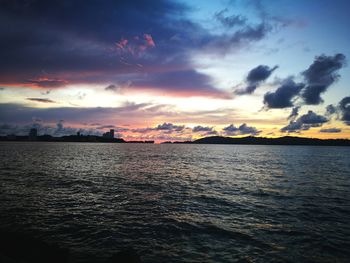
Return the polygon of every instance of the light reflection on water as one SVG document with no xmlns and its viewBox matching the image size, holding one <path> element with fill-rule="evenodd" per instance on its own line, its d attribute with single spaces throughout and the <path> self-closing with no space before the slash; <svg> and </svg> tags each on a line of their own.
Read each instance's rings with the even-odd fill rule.
<svg viewBox="0 0 350 263">
<path fill-rule="evenodd" d="M 88 258 L 102 259 L 123 248 L 133 247 L 146 262 L 348 262 L 350 242 L 350 147 L 284 146 L 176 145 L 60 143 L 29 143 L 0 143 L 0 222 L 3 227 L 29 230 L 40 234 L 42 238 L 59 242 L 73 251 L 77 260 Z"/>
</svg>

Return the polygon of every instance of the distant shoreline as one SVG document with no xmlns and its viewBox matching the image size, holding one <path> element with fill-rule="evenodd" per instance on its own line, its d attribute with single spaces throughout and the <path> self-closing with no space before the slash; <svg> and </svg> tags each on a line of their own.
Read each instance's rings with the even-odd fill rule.
<svg viewBox="0 0 350 263">
<path fill-rule="evenodd" d="M 220 136 L 213 136 L 209 137 L 206 137 L 192 141 L 174 141 L 176 142 L 166 141 L 159 144 L 215 144 L 238 145 L 299 145 L 322 146 L 350 146 L 350 139 L 324 139 L 310 138 L 287 136 L 275 138 L 255 137 L 251 136 L 239 138 L 226 137 Z M 0 136 L 0 141 L 19 142 L 26 142 L 30 141 L 37 142 L 77 142 L 100 143 L 141 143 L 154 144 L 154 140 L 144 141 L 140 140 L 136 141 L 126 141 L 121 138 L 108 138 L 99 136 L 87 135 L 88 136 L 82 135 L 78 136 L 76 135 L 57 137 L 46 135 L 38 136 L 34 138 L 30 138 L 29 136 L 19 136 L 11 135 L 9 136 Z"/>
<path fill-rule="evenodd" d="M 250 136 L 241 138 L 237 138 L 217 136 L 213 136 L 211 137 L 207 137 L 203 138 L 193 141 L 194 144 L 223 144 L 234 145 L 238 144 L 245 145 L 294 145 L 329 146 L 350 146 L 350 139 L 323 139 L 311 138 L 297 137 L 287 136 L 275 138 L 256 137 Z"/>
</svg>

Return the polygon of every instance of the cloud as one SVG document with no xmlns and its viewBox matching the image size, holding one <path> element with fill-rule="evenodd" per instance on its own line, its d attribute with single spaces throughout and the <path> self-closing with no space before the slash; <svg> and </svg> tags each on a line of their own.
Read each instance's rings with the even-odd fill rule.
<svg viewBox="0 0 350 263">
<path fill-rule="evenodd" d="M 273 66 L 275 67 L 271 68 L 268 66 L 264 65 L 260 65 L 250 71 L 247 77 L 247 82 L 252 83 L 258 83 L 262 81 L 265 81 L 271 74 L 274 70 L 278 68 L 278 66 Z"/>
<path fill-rule="evenodd" d="M 39 123 L 43 122 L 43 120 L 39 118 L 35 117 L 32 118 L 33 123 Z"/>
<path fill-rule="evenodd" d="M 220 25 L 226 26 L 224 27 L 230 28 L 238 26 L 242 26 L 246 25 L 247 21 L 247 18 L 241 15 L 235 15 L 225 16 L 225 12 L 226 14 L 228 11 L 228 9 L 226 8 L 214 14 L 214 18 L 222 24 Z"/>
<path fill-rule="evenodd" d="M 39 102 L 44 103 L 57 103 L 57 102 L 50 99 L 44 98 L 27 98 L 27 100 Z"/>
<path fill-rule="evenodd" d="M 217 135 L 218 133 L 215 129 L 214 131 L 214 127 L 205 126 L 201 126 L 199 125 L 192 128 L 192 130 L 193 133 L 199 133 L 204 136 L 213 135 Z"/>
<path fill-rule="evenodd" d="M 115 84 L 111 84 L 109 85 L 104 89 L 107 91 L 119 91 L 119 86 L 113 85 Z"/>
<path fill-rule="evenodd" d="M 290 123 L 286 126 L 282 128 L 281 129 L 282 132 L 298 132 L 301 130 L 308 130 L 313 127 L 319 127 L 323 125 L 325 123 L 329 120 L 325 117 L 317 114 L 312 111 L 308 111 L 308 113 L 301 116 L 297 119 L 294 121 L 290 121 Z"/>
<path fill-rule="evenodd" d="M 339 103 L 339 108 L 341 115 L 341 119 L 346 125 L 350 125 L 350 96 L 346 97 L 344 97 Z"/>
<path fill-rule="evenodd" d="M 88 135 L 102 135 L 101 131 L 92 128 L 88 129 L 84 128 L 77 128 L 68 126 L 66 127 L 63 125 L 64 121 L 60 120 L 54 125 L 46 124 L 43 122 L 34 122 L 30 124 L 18 125 L 6 123 L 0 124 L 0 136 L 4 136 L 12 134 L 20 136 L 24 136 L 28 135 L 31 128 L 36 128 L 38 132 L 38 135 L 49 135 L 59 137 L 61 136 L 74 135 L 79 131 L 83 134 Z"/>
<path fill-rule="evenodd" d="M 125 102 L 115 107 L 52 107 L 44 108 L 32 107 L 28 105 L 5 103 L 0 103 L 0 123 L 26 123 L 36 117 L 48 122 L 53 122 L 59 119 L 64 119 L 68 123 L 81 123 L 85 124 L 96 123 L 101 123 L 98 126 L 106 124 L 122 123 L 124 127 L 126 124 L 135 127 L 139 127 L 143 123 L 147 123 L 151 120 L 165 120 L 172 123 L 210 123 L 213 125 L 222 125 L 222 120 L 246 122 L 251 120 L 238 114 L 234 108 L 224 108 L 205 110 L 182 110 L 173 105 L 167 104 Z M 262 124 L 261 118 L 257 118 L 253 120 Z"/>
<path fill-rule="evenodd" d="M 333 56 L 320 55 L 316 57 L 314 62 L 310 65 L 308 69 L 302 72 L 306 82 L 306 86 L 300 96 L 305 100 L 305 104 L 312 105 L 322 104 L 323 100 L 320 95 L 325 92 L 331 84 L 332 85 L 340 76 L 337 71 L 345 66 L 345 55 L 341 54 L 337 54 Z"/>
<path fill-rule="evenodd" d="M 198 125 L 200 126 L 196 126 L 191 130 L 194 132 L 206 132 L 213 131 L 213 127 L 206 126 L 202 126 Z"/>
<path fill-rule="evenodd" d="M 103 125 L 101 126 L 96 127 L 96 129 L 100 129 L 98 130 L 103 129 L 113 129 L 117 127 L 114 125 Z"/>
<path fill-rule="evenodd" d="M 151 35 L 149 34 L 144 34 L 143 36 L 146 43 L 146 46 L 150 47 L 154 47 L 156 46 L 154 41 Z"/>
<path fill-rule="evenodd" d="M 248 134 L 253 135 L 257 135 L 262 131 L 258 131 L 255 127 L 249 126 L 248 127 L 246 123 L 244 123 L 237 127 L 235 125 L 231 124 L 223 129 L 223 132 L 227 135 L 231 136 L 238 135 L 243 135 Z"/>
<path fill-rule="evenodd" d="M 6 1 L 1 3 L 0 32 L 1 36 L 0 49 L 1 60 L 0 69 L 0 85 L 25 86 L 44 88 L 58 88 L 80 84 L 97 84 L 104 85 L 122 80 L 136 79 L 139 85 L 133 83 L 132 90 L 145 89 L 148 82 L 147 90 L 155 90 L 167 94 L 187 97 L 190 93 L 197 96 L 230 97 L 214 87 L 211 83 L 207 82 L 204 74 L 194 74 L 196 67 L 193 63 L 193 54 L 199 51 L 220 55 L 230 51 L 248 47 L 252 44 L 267 37 L 280 22 L 270 17 L 260 18 L 254 25 L 241 16 L 226 16 L 222 13 L 216 23 L 240 24 L 240 26 L 229 32 L 213 32 L 207 27 L 192 19 L 193 6 L 176 1 L 166 0 L 150 1 L 129 0 L 113 1 L 81 0 L 69 1 L 51 0 L 49 6 L 45 0 L 38 0 L 29 2 Z M 174 81 L 171 86 L 164 85 L 162 73 L 174 74 L 180 80 L 178 86 Z"/>
<path fill-rule="evenodd" d="M 131 132 L 138 133 L 145 133 L 156 132 L 156 131 L 164 133 L 164 134 L 179 133 L 185 130 L 187 128 L 183 125 L 176 125 L 172 123 L 163 122 L 165 123 L 159 124 L 155 127 L 139 128 L 134 129 L 130 129 Z"/>
<path fill-rule="evenodd" d="M 50 94 L 52 90 L 47 90 L 45 91 L 44 91 L 39 92 L 43 95 L 49 95 Z"/>
<path fill-rule="evenodd" d="M 54 88 L 66 86 L 68 83 L 67 81 L 59 79 L 50 79 L 45 77 L 41 77 L 41 78 L 36 79 L 32 79 L 25 81 L 30 84 L 31 84 L 36 87 L 45 88 Z"/>
<path fill-rule="evenodd" d="M 291 121 L 294 121 L 299 114 L 299 112 L 300 106 L 296 106 L 298 107 L 293 107 L 291 114 L 289 115 L 287 119 Z"/>
<path fill-rule="evenodd" d="M 84 84 L 114 82 L 122 74 L 140 73 L 140 64 L 145 68 L 141 71 L 162 70 L 171 67 L 192 67 L 185 55 L 186 50 L 168 41 L 173 34 L 184 32 L 181 21 L 186 20 L 185 13 L 189 10 L 185 5 L 165 0 L 148 3 L 136 0 L 124 1 L 117 1 L 107 0 L 102 3 L 93 0 L 85 1 L 66 1 L 64 5 L 60 0 L 52 0 L 49 6 L 44 0 L 38 0 L 29 4 L 7 1 L 2 3 L 0 25 L 12 24 L 10 30 L 4 26 L 0 27 L 2 38 L 0 49 L 2 60 L 0 67 L 0 82 L 19 86 L 27 84 L 39 87 L 60 87 L 65 84 Z M 142 56 L 133 56 L 130 52 L 122 55 L 118 50 L 117 44 L 128 47 L 133 44 L 139 50 L 143 49 Z M 187 29 L 188 35 L 201 26 L 188 21 Z M 165 44 L 158 48 L 153 34 Z M 172 55 L 177 56 L 176 60 L 170 59 Z"/>
<path fill-rule="evenodd" d="M 48 122 L 54 121 L 58 119 L 63 119 L 70 123 L 72 122 L 77 123 L 88 123 L 105 121 L 112 124 L 117 119 L 124 122 L 135 119 L 139 120 L 140 116 L 146 119 L 156 116 L 163 116 L 168 117 L 161 110 L 161 108 L 157 111 L 152 110 L 153 104 L 145 103 L 125 103 L 118 107 L 58 107 L 42 108 L 30 107 L 19 104 L 0 104 L 0 122 L 21 123 L 25 123 L 29 121 L 34 117 L 36 117 Z M 152 108 L 149 111 L 148 108 Z"/>
<path fill-rule="evenodd" d="M 278 66 L 274 66 L 273 68 L 268 67 L 270 66 L 263 65 L 259 65 L 250 71 L 246 79 L 247 86 L 245 88 L 236 90 L 234 94 L 239 95 L 249 94 L 253 93 L 259 85 L 267 79 L 272 73 L 272 72 L 278 68 Z"/>
<path fill-rule="evenodd" d="M 166 123 L 166 122 L 162 124 L 159 124 L 155 129 L 155 130 L 159 130 L 174 131 L 181 131 L 186 127 L 183 125 L 175 125 L 171 123 Z"/>
<path fill-rule="evenodd" d="M 345 97 L 339 102 L 337 106 L 335 106 L 332 104 L 331 104 L 326 107 L 326 111 L 325 115 L 329 117 L 332 117 L 334 114 L 336 117 L 336 119 L 343 121 L 346 125 L 350 125 L 350 96 L 346 96 L 348 97 Z"/>
<path fill-rule="evenodd" d="M 62 130 L 63 130 L 63 120 L 61 120 L 55 125 L 57 126 L 57 130 L 55 131 L 59 131 L 58 132 Z"/>
<path fill-rule="evenodd" d="M 212 79 L 208 76 L 204 74 L 198 72 L 194 70 L 181 70 L 177 71 L 163 72 L 158 73 L 148 74 L 145 78 L 133 80 L 133 89 L 157 90 L 161 92 L 167 91 L 167 94 L 173 94 L 171 95 L 181 94 L 186 97 L 191 96 L 203 96 L 226 99 L 231 99 L 232 95 L 225 91 L 215 88 L 212 84 Z"/>
<path fill-rule="evenodd" d="M 154 127 L 141 128 L 137 128 L 128 130 L 130 132 L 135 133 L 142 134 L 142 136 L 146 134 L 153 134 L 153 135 L 157 134 L 157 138 L 159 139 L 160 137 L 165 136 L 170 139 L 169 135 L 176 136 L 192 136 L 191 133 L 196 133 L 205 136 L 209 135 L 218 134 L 212 127 L 200 126 L 200 125 L 193 128 L 192 129 L 183 125 L 179 125 L 168 122 L 164 122 L 164 123 L 158 125 Z"/>
<path fill-rule="evenodd" d="M 317 114 L 312 111 L 308 111 L 308 113 L 303 115 L 297 119 L 299 120 L 304 124 L 308 124 L 312 125 L 316 124 L 316 125 L 327 122 L 329 120 L 325 117 Z"/>
<path fill-rule="evenodd" d="M 320 55 L 316 57 L 314 62 L 309 67 L 309 68 L 301 73 L 305 81 L 300 83 L 295 83 L 293 77 L 290 77 L 282 81 L 281 82 L 281 86 L 274 92 L 267 92 L 264 96 L 264 103 L 266 108 L 282 108 L 293 107 L 294 103 L 293 99 L 302 98 L 305 104 L 310 105 L 316 105 L 323 102 L 321 95 L 323 93 L 340 77 L 338 70 L 345 66 L 345 55 L 341 54 L 337 54 L 333 56 Z M 256 87 L 254 86 L 249 88 L 248 85 L 247 91 L 254 91 Z"/>
<path fill-rule="evenodd" d="M 87 95 L 86 93 L 82 92 L 78 92 L 77 97 L 79 100 L 83 100 Z"/>
<path fill-rule="evenodd" d="M 337 113 L 337 108 L 333 105 L 331 104 L 327 106 L 326 109 L 326 115 L 330 116 L 336 113 Z"/>
<path fill-rule="evenodd" d="M 156 45 L 153 39 L 153 37 L 149 34 L 143 34 L 143 36 L 142 37 L 138 36 L 131 37 L 128 39 L 123 38 L 123 37 L 115 44 L 116 48 L 120 53 L 121 54 L 129 54 L 135 56 L 140 56 L 144 54 L 149 48 L 154 48 Z"/>
<path fill-rule="evenodd" d="M 258 41 L 264 38 L 272 29 L 270 24 L 263 22 L 255 26 L 247 26 L 244 28 L 240 30 L 236 31 L 230 39 L 231 45 L 230 43 L 230 47 L 233 43 L 237 45 L 241 45 L 245 43 L 246 44 L 252 41 Z"/>
<path fill-rule="evenodd" d="M 106 91 L 111 91 L 117 93 L 121 93 L 125 90 L 131 87 L 132 83 L 131 81 L 127 81 L 123 82 L 115 84 L 111 84 L 106 87 L 105 88 Z"/>
<path fill-rule="evenodd" d="M 283 79 L 281 86 L 277 88 L 278 89 L 274 92 L 267 92 L 264 96 L 264 103 L 265 107 L 270 108 L 282 108 L 293 107 L 293 98 L 297 96 L 300 92 L 303 89 L 304 85 L 303 83 L 296 83 L 292 78 L 288 78 L 284 80 Z"/>
<path fill-rule="evenodd" d="M 251 46 L 251 44 L 259 41 L 267 37 L 268 34 L 272 32 L 273 28 L 271 21 L 266 20 L 260 23 L 252 25 L 246 25 L 233 32 L 228 34 L 216 35 L 203 35 L 202 41 L 196 41 L 198 44 L 197 49 L 201 48 L 204 52 L 219 55 L 226 55 L 227 53 L 236 51 Z"/>
<path fill-rule="evenodd" d="M 337 128 L 329 128 L 325 129 L 321 129 L 319 132 L 324 133 L 340 133 L 341 131 L 341 129 Z"/>
</svg>

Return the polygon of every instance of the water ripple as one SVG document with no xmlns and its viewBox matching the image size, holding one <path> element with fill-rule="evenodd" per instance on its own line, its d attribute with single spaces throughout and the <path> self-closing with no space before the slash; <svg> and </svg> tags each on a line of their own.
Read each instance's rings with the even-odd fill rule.
<svg viewBox="0 0 350 263">
<path fill-rule="evenodd" d="M 77 143 L 0 143 L 0 227 L 20 231 L 31 232 L 44 240 L 58 242 L 73 252 L 73 262 L 101 262 L 117 251 L 131 247 L 139 253 L 144 262 L 342 262 L 349 262 L 350 232 L 350 149 L 346 147 L 192 145 L 100 144 Z"/>
</svg>

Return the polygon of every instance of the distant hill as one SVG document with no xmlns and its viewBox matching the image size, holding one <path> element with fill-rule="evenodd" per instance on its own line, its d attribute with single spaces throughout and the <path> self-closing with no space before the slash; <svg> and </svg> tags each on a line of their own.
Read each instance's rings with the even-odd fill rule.
<svg viewBox="0 0 350 263">
<path fill-rule="evenodd" d="M 344 139 L 325 139 L 307 138 L 287 136 L 276 138 L 271 138 L 255 137 L 251 136 L 240 138 L 225 137 L 219 136 L 214 136 L 210 137 L 207 137 L 196 140 L 191 143 L 198 144 L 234 144 L 257 145 L 308 145 L 331 146 L 350 146 L 350 140 Z"/>
</svg>

